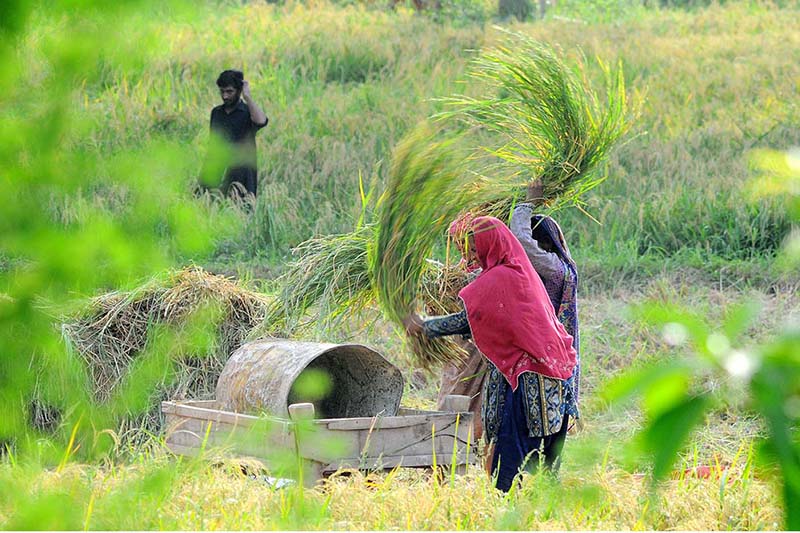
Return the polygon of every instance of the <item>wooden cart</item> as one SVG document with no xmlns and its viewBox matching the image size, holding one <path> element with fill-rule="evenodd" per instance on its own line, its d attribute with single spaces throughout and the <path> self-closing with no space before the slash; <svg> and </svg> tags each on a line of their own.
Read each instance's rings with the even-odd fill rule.
<svg viewBox="0 0 800 533">
<path fill-rule="evenodd" d="M 400 467 L 431 467 L 435 465 L 454 468 L 459 472 L 477 461 L 472 434 L 473 414 L 468 411 L 469 399 L 463 396 L 451 396 L 446 399 L 443 411 L 428 411 L 400 408 L 395 416 L 314 419 L 314 406 L 308 403 L 289 405 L 290 418 L 260 417 L 220 410 L 216 401 L 166 401 L 161 404 L 166 420 L 166 444 L 175 454 L 196 455 L 203 450 L 219 450 L 231 456 L 256 458 L 286 478 L 288 465 L 301 463 L 305 482 L 311 483 L 340 469 L 374 470 Z"/>
</svg>

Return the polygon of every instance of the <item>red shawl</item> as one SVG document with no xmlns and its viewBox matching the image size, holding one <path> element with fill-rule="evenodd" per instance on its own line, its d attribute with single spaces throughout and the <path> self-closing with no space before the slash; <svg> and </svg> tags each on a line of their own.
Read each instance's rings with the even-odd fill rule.
<svg viewBox="0 0 800 533">
<path fill-rule="evenodd" d="M 572 345 L 573 339 L 558 320 L 542 281 L 533 269 L 520 243 L 500 220 L 493 217 L 479 217 L 469 222 L 474 238 L 475 248 L 482 270 L 481 274 L 458 294 L 464 303 L 475 343 L 479 349 L 504 375 L 513 389 L 517 389 L 519 376 L 527 371 L 562 380 L 569 378 L 576 364 L 576 352 Z"/>
</svg>

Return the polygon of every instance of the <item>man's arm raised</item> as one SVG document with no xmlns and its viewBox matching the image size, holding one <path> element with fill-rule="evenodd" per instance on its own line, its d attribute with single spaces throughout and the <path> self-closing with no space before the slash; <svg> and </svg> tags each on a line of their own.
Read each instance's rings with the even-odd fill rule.
<svg viewBox="0 0 800 533">
<path fill-rule="evenodd" d="M 249 81 L 243 80 L 242 97 L 249 110 L 252 122 L 260 127 L 266 126 L 268 119 L 266 115 L 257 104 L 253 101 L 250 90 Z"/>
</svg>

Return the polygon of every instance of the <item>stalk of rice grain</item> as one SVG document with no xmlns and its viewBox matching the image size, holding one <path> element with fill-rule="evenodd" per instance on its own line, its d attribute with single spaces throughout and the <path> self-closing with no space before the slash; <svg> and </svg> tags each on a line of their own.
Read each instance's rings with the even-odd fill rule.
<svg viewBox="0 0 800 533">
<path fill-rule="evenodd" d="M 506 32 L 507 36 L 501 45 L 479 55 L 472 63 L 468 76 L 486 86 L 484 92 L 497 97 L 479 98 L 456 96 L 444 99 L 450 110 L 438 115 L 439 119 L 456 120 L 468 125 L 480 140 L 472 155 L 477 170 L 491 181 L 503 176 L 482 199 L 482 212 L 506 219 L 516 201 L 524 199 L 528 184 L 537 181 L 542 185 L 543 200 L 551 211 L 569 205 L 582 206 L 581 197 L 607 177 L 600 171 L 611 150 L 629 131 L 636 112 L 628 103 L 621 63 L 615 70 L 598 61 L 604 76 L 605 96 L 600 98 L 586 78 L 583 60 L 571 67 L 557 49 L 521 34 Z"/>
<path fill-rule="evenodd" d="M 269 329 L 288 337 L 305 325 L 301 322 L 312 305 L 316 311 L 310 319 L 323 329 L 336 325 L 337 319 L 357 312 L 373 299 L 366 252 L 375 232 L 375 225 L 367 224 L 359 227 L 351 233 L 328 235 L 309 239 L 292 250 L 295 260 L 289 264 L 286 272 L 277 279 L 279 290 L 276 298 L 270 305 L 265 323 Z"/>
<path fill-rule="evenodd" d="M 410 134 L 395 148 L 386 189 L 377 206 L 377 231 L 374 247 L 370 252 L 370 266 L 373 287 L 387 318 L 398 324 L 410 313 L 417 311 L 417 299 L 421 281 L 436 243 L 442 241 L 450 223 L 471 200 L 476 191 L 472 177 L 463 166 L 463 159 L 457 157 L 454 139 L 443 139 L 423 124 Z M 411 349 L 425 367 L 434 363 L 456 360 L 463 356 L 463 352 L 451 341 L 444 339 L 431 339 L 422 336 L 409 338 Z"/>
</svg>

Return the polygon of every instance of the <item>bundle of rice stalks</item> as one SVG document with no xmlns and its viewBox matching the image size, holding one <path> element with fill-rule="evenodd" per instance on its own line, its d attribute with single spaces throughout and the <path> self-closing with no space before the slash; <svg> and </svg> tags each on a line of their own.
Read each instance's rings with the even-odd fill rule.
<svg viewBox="0 0 800 533">
<path fill-rule="evenodd" d="M 442 241 L 449 224 L 464 207 L 471 204 L 475 193 L 474 176 L 466 172 L 454 151 L 454 140 L 439 140 L 434 132 L 423 126 L 418 128 L 404 139 L 395 150 L 386 189 L 377 206 L 378 223 L 374 249 L 370 253 L 370 268 L 374 290 L 387 317 L 398 324 L 411 312 L 416 310 L 417 298 L 421 279 L 428 265 L 426 260 L 431 254 L 437 241 Z M 441 339 L 428 339 L 423 336 L 409 339 L 411 348 L 423 365 L 456 360 L 463 356 L 463 351 L 450 341 Z"/>
<path fill-rule="evenodd" d="M 463 304 L 458 296 L 459 291 L 475 278 L 477 274 L 467 271 L 463 263 L 459 262 L 444 264 L 437 261 L 429 260 L 428 265 L 423 274 L 419 294 L 419 298 L 427 315 L 444 315 L 458 312 L 463 309 Z"/>
<path fill-rule="evenodd" d="M 543 201 L 554 210 L 569 204 L 581 207 L 581 196 L 606 179 L 599 169 L 612 149 L 629 130 L 634 113 L 628 106 L 621 64 L 614 70 L 599 62 L 605 77 L 605 96 L 601 100 L 584 75 L 583 60 L 572 69 L 555 49 L 521 34 L 507 32 L 508 36 L 501 46 L 483 53 L 475 59 L 469 73 L 470 77 L 486 84 L 486 92 L 498 97 L 479 99 L 457 95 L 444 101 L 454 109 L 439 116 L 464 122 L 481 138 L 473 156 L 482 162 L 482 172 L 489 178 L 500 175 L 511 179 L 498 184 L 501 188 L 510 184 L 506 191 L 494 189 L 495 200 L 486 196 L 482 201 L 497 201 L 497 205 L 484 207 L 483 212 L 497 216 L 510 212 L 513 202 L 523 199 L 529 182 L 539 181 L 543 189 Z"/>
<path fill-rule="evenodd" d="M 147 350 L 152 328 L 163 325 L 181 328 L 194 314 L 213 307 L 217 312 L 213 323 L 217 328 L 210 337 L 211 341 L 195 351 L 183 352 L 174 362 L 174 372 L 153 393 L 152 409 L 142 417 L 124 421 L 123 426 L 156 431 L 160 424 L 160 399 L 205 399 L 213 397 L 217 378 L 230 354 L 244 342 L 253 328 L 264 320 L 268 302 L 262 295 L 247 290 L 231 280 L 193 267 L 169 274 L 162 279 L 156 279 L 130 292 L 112 292 L 92 299 L 81 316 L 67 318 L 62 328 L 65 339 L 85 363 L 90 374 L 94 400 L 101 403 L 109 400 L 117 388 L 123 384 L 130 367 L 139 355 Z"/>
<path fill-rule="evenodd" d="M 275 300 L 270 304 L 265 325 L 273 331 L 279 331 L 282 336 L 287 336 L 303 325 L 301 321 L 310 307 L 316 307 L 313 319 L 323 329 L 332 327 L 339 319 L 353 314 L 363 309 L 366 304 L 374 300 L 370 279 L 367 257 L 367 249 L 374 236 L 375 230 L 374 225 L 364 225 L 349 233 L 323 236 L 307 240 L 296 247 L 292 252 L 296 259 L 289 265 L 287 271 L 276 280 L 280 290 Z"/>
<path fill-rule="evenodd" d="M 300 244 L 292 251 L 296 258 L 276 281 L 281 290 L 269 305 L 264 325 L 269 331 L 264 333 L 288 337 L 312 324 L 324 332 L 340 326 L 341 321 L 354 317 L 377 302 L 371 283 L 367 259 L 367 251 L 375 236 L 375 225 L 371 224 L 357 228 L 354 232 L 317 237 Z M 428 260 L 422 276 L 419 298 L 426 313 L 432 315 L 452 313 L 460 309 L 458 293 L 474 276 L 466 271 L 461 263 L 446 265 L 434 260 Z M 255 329 L 255 336 L 260 336 L 260 327 Z"/>
</svg>

